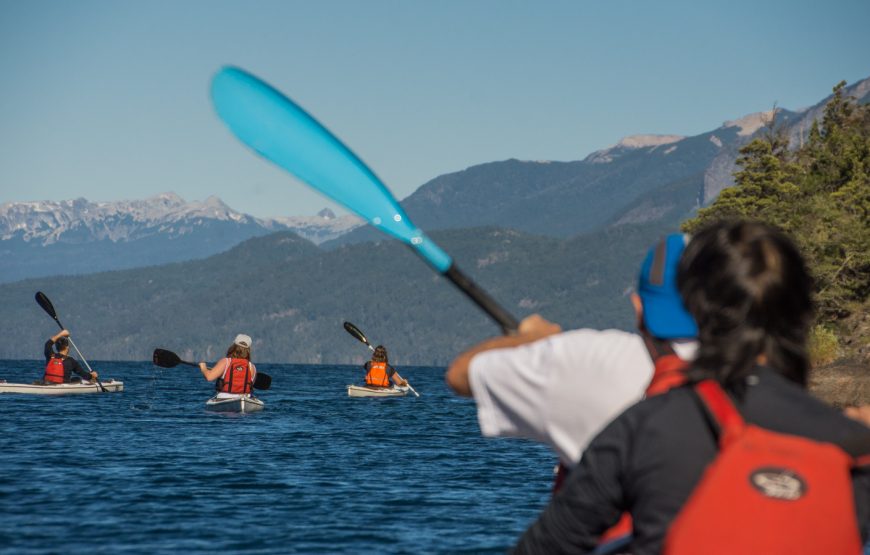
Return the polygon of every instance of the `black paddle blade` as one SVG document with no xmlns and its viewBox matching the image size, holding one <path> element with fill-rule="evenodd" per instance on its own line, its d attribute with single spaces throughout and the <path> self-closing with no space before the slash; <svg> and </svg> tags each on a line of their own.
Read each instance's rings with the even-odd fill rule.
<svg viewBox="0 0 870 555">
<path fill-rule="evenodd" d="M 165 368 L 171 368 L 176 366 L 182 362 L 180 358 L 173 352 L 164 349 L 156 348 L 153 353 L 152 361 L 157 366 Z"/>
<path fill-rule="evenodd" d="M 271 376 L 257 371 L 253 384 L 253 388 L 261 390 L 265 390 L 269 389 L 272 381 Z"/>
<path fill-rule="evenodd" d="M 53 319 L 57 319 L 56 312 L 51 302 L 43 292 L 39 291 L 35 295 L 35 299 L 36 301 L 46 313 L 50 315 Z"/>
<path fill-rule="evenodd" d="M 346 331 L 351 335 L 361 342 L 367 345 L 370 345 L 369 342 L 363 333 L 353 324 L 349 322 L 344 322 L 343 326 Z"/>
</svg>

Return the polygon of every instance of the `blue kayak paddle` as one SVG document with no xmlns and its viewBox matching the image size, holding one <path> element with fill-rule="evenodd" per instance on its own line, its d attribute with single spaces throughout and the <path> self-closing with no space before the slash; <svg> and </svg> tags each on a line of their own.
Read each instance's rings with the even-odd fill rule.
<svg viewBox="0 0 870 555">
<path fill-rule="evenodd" d="M 518 321 L 493 300 L 488 294 L 457 268 L 451 257 L 412 223 L 390 191 L 365 163 L 328 130 L 289 98 L 251 74 L 234 67 L 225 67 L 213 78 L 211 95 L 218 115 L 241 141 L 265 158 L 288 171 L 315 189 L 362 217 L 375 227 L 407 244 L 433 268 L 452 282 L 482 309 L 508 334 L 517 330 Z"/>
</svg>

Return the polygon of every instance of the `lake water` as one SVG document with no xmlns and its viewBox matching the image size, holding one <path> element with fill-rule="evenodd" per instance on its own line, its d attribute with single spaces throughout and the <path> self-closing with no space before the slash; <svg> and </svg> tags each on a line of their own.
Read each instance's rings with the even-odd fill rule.
<svg viewBox="0 0 870 555">
<path fill-rule="evenodd" d="M 204 409 L 213 387 L 193 368 L 158 369 L 149 363 L 101 362 L 91 364 L 103 377 L 125 381 L 124 393 L 56 397 L 0 394 L 3 432 L 0 436 L 0 516 L 0 552 L 18 553 L 501 553 L 508 549 L 548 501 L 555 457 L 544 446 L 521 440 L 480 438 L 473 401 L 453 395 L 443 383 L 444 368 L 404 367 L 398 369 L 421 394 L 421 398 L 366 399 L 348 398 L 345 385 L 362 381 L 360 368 L 347 366 L 258 364 L 258 369 L 273 376 L 272 388 L 258 395 L 267 403 L 264 412 L 245 415 L 213 414 Z M 0 361 L 0 377 L 10 382 L 29 382 L 42 376 L 41 361 Z"/>
</svg>

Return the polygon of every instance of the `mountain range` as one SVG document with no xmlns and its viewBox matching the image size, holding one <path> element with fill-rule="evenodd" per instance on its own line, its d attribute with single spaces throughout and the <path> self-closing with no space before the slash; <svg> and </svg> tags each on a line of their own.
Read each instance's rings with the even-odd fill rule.
<svg viewBox="0 0 870 555">
<path fill-rule="evenodd" d="M 325 232 L 319 245 L 289 231 L 287 222 L 264 222 L 226 210 L 224 219 L 208 218 L 210 199 L 196 209 L 197 216 L 181 218 L 163 228 L 143 226 L 141 235 L 129 234 L 132 209 L 120 210 L 113 221 L 126 222 L 129 235 L 113 235 L 99 226 L 71 225 L 61 234 L 26 225 L 12 230 L 11 240 L 27 243 L 45 257 L 55 245 L 78 254 L 93 269 L 101 258 L 86 251 L 95 243 L 118 247 L 131 265 L 154 264 L 150 252 L 166 248 L 165 237 L 180 242 L 190 239 L 192 222 L 210 231 L 211 257 L 202 249 L 187 262 L 72 277 L 47 277 L 0 285 L 0 298 L 6 318 L 0 320 L 0 333 L 9 340 L 0 345 L 0 358 L 32 358 L 53 324 L 32 301 L 34 291 L 43 289 L 67 315 L 64 319 L 96 359 L 143 359 L 156 345 L 187 353 L 188 358 L 215 358 L 237 331 L 254 334 L 257 360 L 280 362 L 353 363 L 367 356 L 340 328 L 345 319 L 358 324 L 373 340 L 397 347 L 397 363 L 442 364 L 473 342 L 498 331 L 458 293 L 399 244 L 365 226 Z M 478 165 L 428 181 L 402 202 L 411 219 L 453 255 L 458 264 L 518 317 L 537 311 L 567 327 L 581 326 L 631 328 L 635 322 L 625 297 L 633 289 L 635 270 L 646 247 L 658 236 L 677 229 L 680 222 L 731 184 L 739 148 L 763 131 L 771 112 L 748 115 L 696 136 L 638 135 L 573 162 L 507 160 Z M 776 120 L 798 142 L 805 135 L 824 102 L 801 111 L 776 110 Z M 250 237 L 227 252 L 220 228 L 247 229 Z M 846 89 L 863 102 L 870 100 L 870 78 Z M 93 241 L 74 242 L 86 230 L 101 237 Z"/>
<path fill-rule="evenodd" d="M 201 202 L 188 202 L 173 193 L 165 193 L 147 199 L 115 202 L 90 202 L 82 198 L 57 202 L 46 201 L 0 204 L 0 254 L 6 262 L 0 269 L 0 282 L 54 274 L 78 274 L 136 267 L 200 258 L 224 251 L 249 238 L 283 230 L 291 230 L 316 243 L 331 239 L 359 225 L 361 221 L 351 216 L 338 217 L 329 209 L 322 210 L 317 216 L 273 219 L 262 219 L 234 211 L 214 195 Z"/>
</svg>

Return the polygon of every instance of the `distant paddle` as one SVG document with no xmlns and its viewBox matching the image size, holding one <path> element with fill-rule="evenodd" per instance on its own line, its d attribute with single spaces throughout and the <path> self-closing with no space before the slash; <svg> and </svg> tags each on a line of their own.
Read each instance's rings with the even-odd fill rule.
<svg viewBox="0 0 870 555">
<path fill-rule="evenodd" d="M 359 341 L 363 343 L 368 346 L 370 350 L 374 351 L 374 348 L 363 333 L 358 327 L 351 323 L 346 321 L 343 325 L 345 330 L 351 335 Z M 420 397 L 419 393 L 405 380 L 408 387 L 415 395 L 415 396 Z"/>
<path fill-rule="evenodd" d="M 364 334 L 353 324 L 349 322 L 344 322 L 343 326 L 346 331 L 351 335 L 361 342 L 368 346 L 370 350 L 374 351 L 374 347 L 370 343 Z"/>
<path fill-rule="evenodd" d="M 516 332 L 518 321 L 497 303 L 481 288 L 457 268 L 451 257 L 414 225 L 382 181 L 346 146 L 328 130 L 289 98 L 256 77 L 238 68 L 225 67 L 213 79 L 211 95 L 218 115 L 241 141 L 265 158 L 283 168 L 328 197 L 358 214 L 378 229 L 404 242 L 437 271 L 446 277 L 492 318 L 506 334 Z"/>
<path fill-rule="evenodd" d="M 53 305 L 46 295 L 43 292 L 39 291 L 35 295 L 35 300 L 46 313 L 53 318 L 62 331 L 65 329 L 58 317 Z M 67 339 L 84 363 L 90 373 L 94 372 L 89 365 L 87 361 L 73 341 L 71 336 L 68 336 Z M 107 392 L 107 389 L 103 385 L 99 379 L 94 379 L 100 388 L 101 392 Z"/>
<path fill-rule="evenodd" d="M 152 360 L 156 366 L 164 368 L 172 368 L 181 364 L 193 367 L 199 368 L 199 364 L 183 360 L 174 352 L 160 348 L 156 348 L 153 353 Z M 253 386 L 255 389 L 266 390 L 270 388 L 272 379 L 270 375 L 257 371 L 254 379 Z"/>
<path fill-rule="evenodd" d="M 153 353 L 152 359 L 154 364 L 157 366 L 165 368 L 172 368 L 181 364 L 182 364 L 197 368 L 200 366 L 196 363 L 182 360 L 176 353 L 164 349 L 156 348 Z"/>
</svg>

